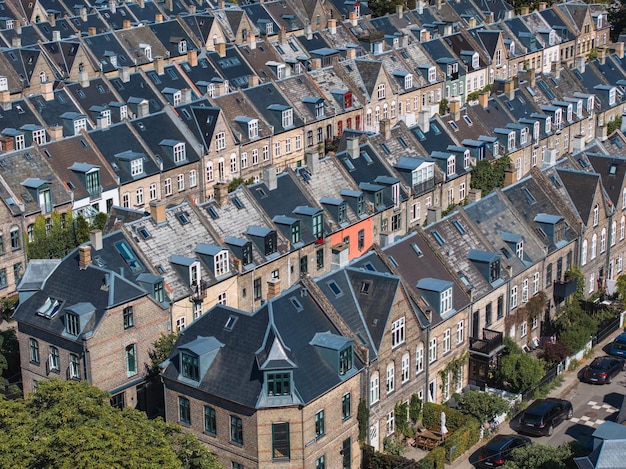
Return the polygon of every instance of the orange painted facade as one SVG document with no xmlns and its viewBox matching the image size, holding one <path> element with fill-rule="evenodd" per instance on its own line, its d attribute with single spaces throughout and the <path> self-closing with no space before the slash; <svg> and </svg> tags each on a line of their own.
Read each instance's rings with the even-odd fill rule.
<svg viewBox="0 0 626 469">
<path fill-rule="evenodd" d="M 360 256 L 366 252 L 373 245 L 373 217 L 369 217 L 341 230 L 335 232 L 327 237 L 331 247 L 343 243 L 346 238 L 349 242 L 349 261 Z M 359 241 L 359 232 L 362 231 L 362 245 Z"/>
</svg>

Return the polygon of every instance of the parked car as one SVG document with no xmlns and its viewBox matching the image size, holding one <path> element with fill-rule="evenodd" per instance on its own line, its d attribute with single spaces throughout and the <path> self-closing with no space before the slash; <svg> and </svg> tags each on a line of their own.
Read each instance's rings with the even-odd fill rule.
<svg viewBox="0 0 626 469">
<path fill-rule="evenodd" d="M 483 469 L 497 467 L 501 466 L 510 459 L 511 452 L 516 448 L 522 447 L 528 445 L 531 441 L 529 437 L 518 435 L 507 435 L 499 434 L 492 439 L 480 449 L 479 455 L 479 459 L 476 465 L 479 469 Z"/>
<path fill-rule="evenodd" d="M 626 357 L 626 332 L 623 332 L 616 337 L 614 341 L 610 344 L 609 349 L 609 354 L 620 357 Z"/>
<path fill-rule="evenodd" d="M 565 400 L 553 398 L 548 398 L 544 399 L 539 399 L 533 402 L 526 410 L 523 414 L 520 420 L 520 433 L 524 433 L 536 436 L 552 435 L 554 428 L 564 420 L 570 420 L 573 414 L 573 410 L 571 402 Z"/>
<path fill-rule="evenodd" d="M 595 358 L 590 365 L 584 368 L 580 376 L 581 380 L 588 383 L 605 384 L 610 383 L 614 377 L 618 375 L 624 368 L 624 359 L 607 356 Z"/>
</svg>

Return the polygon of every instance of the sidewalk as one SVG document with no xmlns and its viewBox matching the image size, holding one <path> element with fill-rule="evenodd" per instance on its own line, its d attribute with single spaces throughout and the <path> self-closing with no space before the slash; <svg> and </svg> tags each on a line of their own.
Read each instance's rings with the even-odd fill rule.
<svg viewBox="0 0 626 469">
<path fill-rule="evenodd" d="M 595 356 L 604 355 L 603 347 L 613 341 L 616 336 L 623 331 L 619 329 L 615 332 L 596 345 L 593 349 L 593 355 L 587 359 L 583 359 L 577 369 L 573 371 L 566 371 L 561 375 L 563 378 L 562 383 L 549 392 L 548 397 L 564 398 L 579 384 L 578 375 L 578 370 Z M 485 444 L 485 440 L 480 442 L 451 464 L 447 464 L 445 468 L 460 469 L 473 469 L 474 467 L 468 460 L 469 456 L 474 454 L 481 446 Z M 506 429 L 503 433 L 510 433 Z"/>
</svg>

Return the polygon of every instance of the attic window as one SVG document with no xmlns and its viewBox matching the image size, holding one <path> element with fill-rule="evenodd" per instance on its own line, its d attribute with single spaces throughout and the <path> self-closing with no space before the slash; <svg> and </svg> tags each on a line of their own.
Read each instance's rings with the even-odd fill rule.
<svg viewBox="0 0 626 469">
<path fill-rule="evenodd" d="M 295 297 L 292 297 L 289 299 L 292 304 L 296 310 L 296 312 L 299 312 L 303 310 L 303 306 L 302 305 Z"/>
<path fill-rule="evenodd" d="M 342 291 L 338 284 L 334 281 L 331 281 L 327 283 L 328 286 L 335 296 L 336 297 L 338 297 L 344 293 Z"/>
<path fill-rule="evenodd" d="M 147 239 L 149 239 L 151 236 L 148 230 L 144 227 L 143 227 L 138 230 L 138 231 L 144 240 Z"/>
<path fill-rule="evenodd" d="M 181 356 L 182 372 L 183 377 L 196 381 L 200 381 L 199 364 L 199 358 L 196 356 L 185 352 L 181 352 Z"/>
<path fill-rule="evenodd" d="M 233 315 L 230 315 L 224 327 L 225 330 L 231 332 L 235 324 L 237 321 L 238 317 Z"/>
<path fill-rule="evenodd" d="M 237 198 L 236 196 L 232 198 L 232 200 L 237 209 L 240 210 L 244 208 L 244 206 L 243 204 L 238 197 Z"/>
<path fill-rule="evenodd" d="M 218 219 L 219 217 L 219 216 L 216 211 L 213 207 L 208 207 L 207 210 L 210 215 L 212 219 Z"/>
<path fill-rule="evenodd" d="M 372 284 L 371 281 L 364 281 L 361 283 L 360 292 L 362 294 L 366 294 L 366 295 L 370 293 Z"/>
<path fill-rule="evenodd" d="M 186 213 L 185 212 L 181 212 L 176 215 L 176 216 L 179 221 L 182 225 L 185 225 L 190 223 L 190 221 Z"/>
<path fill-rule="evenodd" d="M 609 170 L 609 175 L 614 175 L 616 174 L 617 166 L 616 164 L 612 164 Z"/>
<path fill-rule="evenodd" d="M 45 317 L 49 319 L 53 318 L 60 308 L 61 304 L 59 301 L 51 297 L 48 297 L 42 306 L 37 310 L 37 314 Z"/>
<path fill-rule="evenodd" d="M 454 220 L 453 224 L 459 232 L 459 233 L 463 235 L 466 234 L 466 230 L 464 228 L 458 220 Z"/>
<path fill-rule="evenodd" d="M 531 205 L 537 202 L 535 198 L 529 190 L 525 187 L 521 189 Z"/>
<path fill-rule="evenodd" d="M 431 232 L 433 236 L 438 243 L 438 244 L 442 246 L 445 244 L 445 240 L 442 237 L 438 232 L 438 231 L 435 230 Z"/>
<path fill-rule="evenodd" d="M 420 258 L 423 257 L 423 253 L 419 247 L 418 247 L 416 243 L 411 243 L 411 247 Z"/>
<path fill-rule="evenodd" d="M 293 110 L 294 109 L 290 108 L 283 111 L 282 112 L 282 126 L 283 128 L 287 128 L 293 126 Z"/>
</svg>

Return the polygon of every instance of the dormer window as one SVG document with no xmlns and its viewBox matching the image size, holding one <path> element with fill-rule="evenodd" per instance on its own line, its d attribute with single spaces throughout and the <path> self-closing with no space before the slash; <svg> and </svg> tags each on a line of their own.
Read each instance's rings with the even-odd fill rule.
<svg viewBox="0 0 626 469">
<path fill-rule="evenodd" d="M 42 145 L 46 143 L 46 133 L 45 129 L 38 129 L 32 131 L 32 136 L 33 142 L 39 145 Z"/>
<path fill-rule="evenodd" d="M 497 49 L 495 55 L 495 63 L 497 67 L 500 67 L 502 64 L 502 51 L 501 49 Z"/>
<path fill-rule="evenodd" d="M 78 135 L 81 133 L 82 129 L 86 129 L 86 118 L 78 118 L 74 120 L 73 125 L 74 135 Z"/>
<path fill-rule="evenodd" d="M 554 46 L 556 43 L 557 38 L 556 33 L 554 30 L 551 30 L 549 34 L 549 44 L 550 46 Z"/>
<path fill-rule="evenodd" d="M 562 119 L 562 108 L 561 110 L 560 108 L 555 111 L 555 125 L 557 128 L 557 129 L 561 127 Z"/>
<path fill-rule="evenodd" d="M 412 171 L 412 185 L 415 186 L 426 182 L 433 179 L 434 175 L 434 163 L 428 163 L 430 164 L 425 164 Z"/>
<path fill-rule="evenodd" d="M 594 96 L 589 96 L 587 99 L 587 112 L 591 113 L 593 111 L 595 103 L 594 102 Z"/>
<path fill-rule="evenodd" d="M 287 372 L 281 373 L 267 373 L 267 396 L 287 396 L 291 395 L 291 373 Z"/>
<path fill-rule="evenodd" d="M 511 151 L 515 150 L 515 132 L 510 132 L 508 135 L 508 151 Z"/>
<path fill-rule="evenodd" d="M 572 104 L 569 104 L 567 108 L 567 119 L 570 123 L 573 119 L 573 108 Z"/>
<path fill-rule="evenodd" d="M 140 44 L 140 47 L 147 60 L 151 61 L 152 59 L 152 55 L 151 46 L 148 44 Z"/>
<path fill-rule="evenodd" d="M 315 104 L 315 114 L 317 119 L 322 118 L 326 115 L 325 114 L 324 102 L 321 100 Z"/>
<path fill-rule="evenodd" d="M 413 87 L 413 75 L 411 74 L 407 74 L 404 78 L 404 89 L 407 90 Z"/>
<path fill-rule="evenodd" d="M 253 119 L 248 122 L 248 135 L 249 139 L 253 139 L 258 137 L 259 123 L 258 119 Z"/>
<path fill-rule="evenodd" d="M 187 41 L 183 39 L 178 42 L 178 50 L 179 54 L 186 54 L 187 52 Z"/>
<path fill-rule="evenodd" d="M 452 287 L 449 288 L 441 292 L 440 297 L 440 314 L 443 315 L 451 311 L 452 309 Z"/>
<path fill-rule="evenodd" d="M 493 260 L 490 264 L 489 269 L 490 282 L 493 282 L 497 280 L 501 277 L 501 266 L 500 259 L 495 259 L 497 260 Z"/>
<path fill-rule="evenodd" d="M 181 364 L 182 376 L 189 379 L 196 381 L 200 381 L 199 362 L 199 357 L 191 354 L 187 352 L 181 351 Z"/>
<path fill-rule="evenodd" d="M 173 151 L 174 159 L 175 163 L 180 163 L 186 160 L 186 146 L 185 142 L 181 142 L 175 145 L 174 144 Z"/>
<path fill-rule="evenodd" d="M 524 256 L 523 244 L 523 240 L 521 240 L 517 243 L 516 244 L 516 255 L 519 259 L 523 260 Z"/>
<path fill-rule="evenodd" d="M 315 215 L 312 218 L 312 227 L 313 235 L 315 239 L 319 239 L 323 238 L 323 215 L 324 214 L 320 213 Z"/>
<path fill-rule="evenodd" d="M 433 66 L 428 68 L 428 81 L 429 83 L 433 83 L 436 82 L 436 68 Z"/>
<path fill-rule="evenodd" d="M 537 120 L 533 125 L 533 137 L 536 142 L 540 141 L 539 140 L 540 128 L 540 124 Z"/>
<path fill-rule="evenodd" d="M 38 196 L 40 208 L 43 214 L 48 214 L 52 212 L 52 206 L 51 193 L 50 189 L 46 184 L 38 189 Z"/>
<path fill-rule="evenodd" d="M 470 158 L 470 154 L 469 150 L 466 150 L 464 153 L 464 168 L 466 169 L 470 167 L 471 162 Z"/>
<path fill-rule="evenodd" d="M 293 126 L 293 110 L 294 109 L 290 108 L 282 111 L 282 124 L 283 128 L 285 128 Z"/>
<path fill-rule="evenodd" d="M 99 179 L 99 170 L 97 168 L 85 173 L 86 188 L 91 197 L 95 197 L 100 195 L 101 191 Z"/>
<path fill-rule="evenodd" d="M 593 211 L 593 226 L 597 226 L 599 222 L 599 206 L 597 205 L 595 205 Z"/>
<path fill-rule="evenodd" d="M 498 141 L 494 141 L 493 144 L 493 155 L 494 157 L 499 155 L 499 143 Z"/>
<path fill-rule="evenodd" d="M 514 56 L 515 54 L 515 42 L 511 42 L 509 46 L 509 52 L 511 56 Z"/>
<path fill-rule="evenodd" d="M 164 302 L 164 284 L 163 280 L 161 280 L 154 283 L 153 288 L 153 297 L 157 302 L 162 303 Z"/>
<path fill-rule="evenodd" d="M 608 102 L 609 106 L 611 106 L 615 105 L 616 101 L 616 88 L 614 87 L 609 90 L 608 98 Z"/>
<path fill-rule="evenodd" d="M 295 244 L 301 241 L 301 231 L 300 222 L 301 221 L 297 220 L 291 225 L 291 244 Z"/>
<path fill-rule="evenodd" d="M 545 127 L 545 131 L 546 133 L 550 133 L 551 131 L 551 118 L 548 116 L 546 120 Z"/>
<path fill-rule="evenodd" d="M 474 69 L 478 69 L 480 65 L 479 57 L 478 53 L 474 53 L 472 56 L 472 68 Z"/>
<path fill-rule="evenodd" d="M 454 155 L 453 155 L 448 158 L 447 163 L 447 176 L 451 176 L 455 174 L 456 170 L 455 158 Z"/>
<path fill-rule="evenodd" d="M 350 91 L 346 91 L 343 97 L 344 105 L 344 110 L 347 109 L 351 108 L 353 105 L 353 99 L 352 92 Z"/>
<path fill-rule="evenodd" d="M 264 252 L 265 256 L 270 255 L 276 252 L 277 250 L 277 237 L 276 232 L 273 231 L 266 236 L 264 242 L 265 247 Z"/>
<path fill-rule="evenodd" d="M 525 145 L 527 143 L 528 137 L 528 132 L 527 128 L 522 128 L 520 132 L 520 143 L 521 145 Z"/>
<path fill-rule="evenodd" d="M 229 273 L 230 269 L 229 258 L 229 254 L 227 250 L 223 250 L 214 256 L 214 272 L 216 277 Z"/>
<path fill-rule="evenodd" d="M 383 195 L 382 191 L 379 191 L 375 192 L 375 206 L 377 207 L 382 206 L 383 200 Z"/>
<path fill-rule="evenodd" d="M 198 284 L 200 278 L 199 267 L 197 263 L 195 263 L 189 266 L 189 282 L 190 286 L 194 286 Z"/>
<path fill-rule="evenodd" d="M 131 176 L 137 176 L 143 173 L 143 160 L 142 158 L 138 158 L 136 159 L 135 159 L 130 162 L 131 172 Z"/>
<path fill-rule="evenodd" d="M 352 369 L 353 365 L 353 349 L 352 345 L 350 345 L 339 352 L 339 374 L 342 376 Z"/>
<path fill-rule="evenodd" d="M 65 319 L 66 325 L 65 323 L 67 333 L 73 336 L 78 336 L 80 332 L 80 320 L 78 315 L 73 313 L 67 312 L 65 315 Z"/>
<path fill-rule="evenodd" d="M 273 24 L 271 21 L 266 23 L 266 35 L 270 35 L 273 34 Z"/>
<path fill-rule="evenodd" d="M 344 202 L 338 206 L 338 222 L 339 224 L 343 223 L 347 221 L 346 203 Z"/>
</svg>

